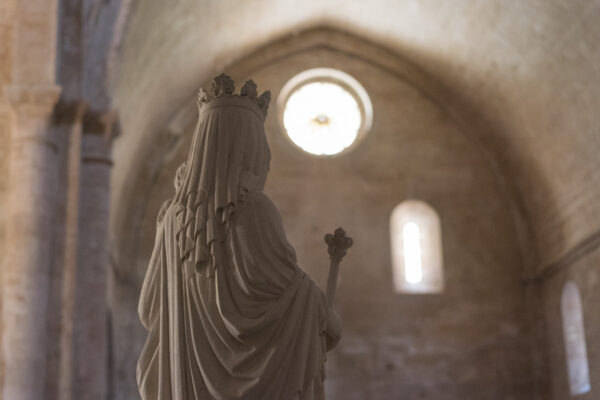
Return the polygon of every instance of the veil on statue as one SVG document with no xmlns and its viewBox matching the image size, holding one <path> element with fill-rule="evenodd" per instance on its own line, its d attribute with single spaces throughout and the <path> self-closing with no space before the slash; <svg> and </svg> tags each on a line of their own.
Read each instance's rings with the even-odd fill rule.
<svg viewBox="0 0 600 400">
<path fill-rule="evenodd" d="M 175 197 L 175 202 L 179 208 L 177 213 L 179 230 L 177 236 L 182 258 L 193 264 L 198 272 L 203 271 L 209 275 L 214 274 L 214 268 L 222 254 L 222 243 L 227 233 L 229 219 L 244 200 L 245 194 L 254 189 L 263 190 L 270 162 L 270 151 L 265 137 L 263 125 L 270 99 L 270 92 L 266 92 L 257 98 L 256 84 L 251 80 L 246 82 L 239 97 L 233 95 L 234 87 L 233 81 L 225 75 L 221 75 L 215 79 L 210 95 L 202 88 L 198 94 L 198 104 L 201 112 L 194 135 L 183 179 Z M 250 112 L 230 112 L 230 107 L 242 108 Z"/>
</svg>

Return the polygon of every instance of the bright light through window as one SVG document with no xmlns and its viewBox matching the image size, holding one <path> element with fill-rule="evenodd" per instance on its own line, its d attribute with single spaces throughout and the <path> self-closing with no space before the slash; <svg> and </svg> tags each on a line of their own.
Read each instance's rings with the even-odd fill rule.
<svg viewBox="0 0 600 400">
<path fill-rule="evenodd" d="M 407 200 L 395 207 L 390 218 L 390 227 L 392 274 L 394 287 L 397 292 L 404 293 L 438 293 L 442 291 L 444 286 L 440 219 L 434 209 L 422 201 L 414 200 Z"/>
<path fill-rule="evenodd" d="M 563 331 L 567 361 L 567 366 L 570 390 L 572 395 L 577 395 L 589 392 L 591 390 L 585 333 L 582 304 L 580 294 L 577 286 L 574 282 L 570 281 L 565 284 L 562 295 L 561 302 L 561 307 L 563 323 Z"/>
<path fill-rule="evenodd" d="M 339 70 L 324 68 L 318 68 L 305 71 L 295 76 L 282 88 L 278 102 L 280 120 L 282 127 L 291 141 L 303 150 L 311 154 L 327 156 L 338 154 L 352 147 L 370 128 L 372 120 L 372 107 L 368 96 L 365 90 L 354 78 Z"/>
<path fill-rule="evenodd" d="M 314 82 L 305 85 L 296 90 L 288 99 L 283 118 L 285 128 L 292 141 L 307 152 L 318 155 L 331 155 L 339 153 L 351 145 L 357 137 L 361 124 L 361 113 L 357 102 L 350 93 L 337 84 L 325 82 Z"/>
<path fill-rule="evenodd" d="M 408 283 L 418 283 L 422 281 L 422 263 L 421 254 L 420 233 L 418 225 L 413 222 L 409 222 L 404 225 L 402 238 L 403 242 L 405 273 L 405 278 Z"/>
</svg>

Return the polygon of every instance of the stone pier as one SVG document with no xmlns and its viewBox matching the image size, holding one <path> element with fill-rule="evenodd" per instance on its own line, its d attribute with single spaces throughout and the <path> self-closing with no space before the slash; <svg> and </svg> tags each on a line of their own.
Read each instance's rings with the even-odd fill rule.
<svg viewBox="0 0 600 400">
<path fill-rule="evenodd" d="M 109 218 L 110 178 L 112 165 L 111 150 L 114 120 L 114 114 L 88 111 L 84 116 L 81 143 L 81 164 L 79 186 L 80 194 L 79 198 L 77 258 L 77 267 L 75 275 L 73 321 L 73 334 L 72 399 L 83 400 L 102 400 L 106 398 L 108 374 L 108 311 L 107 288 L 109 265 L 109 249 L 108 240 Z"/>
<path fill-rule="evenodd" d="M 2 352 L 5 365 L 5 379 L 3 389 L 3 400 L 38 400 L 44 398 L 46 367 L 46 348 L 49 271 L 52 257 L 53 237 L 52 223 L 54 216 L 57 173 L 56 169 L 57 145 L 49 121 L 61 90 L 55 85 L 13 85 L 6 88 L 6 93 L 12 109 L 13 126 L 11 130 L 9 160 L 9 177 L 8 181 L 3 274 L 3 290 L 2 313 L 4 328 L 2 339 Z"/>
</svg>

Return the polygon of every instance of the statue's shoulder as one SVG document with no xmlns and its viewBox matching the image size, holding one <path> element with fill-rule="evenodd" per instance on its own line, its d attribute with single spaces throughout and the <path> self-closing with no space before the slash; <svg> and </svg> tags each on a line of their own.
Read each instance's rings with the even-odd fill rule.
<svg viewBox="0 0 600 400">
<path fill-rule="evenodd" d="M 281 217 L 278 209 L 268 195 L 261 191 L 253 191 L 248 193 L 240 207 L 236 212 L 236 218 L 237 222 L 242 223 L 247 222 L 248 219 L 255 221 L 261 221 L 265 224 L 268 224 L 273 221 L 279 222 Z M 254 217 L 258 215 L 258 219 Z"/>
<path fill-rule="evenodd" d="M 261 211 L 261 218 L 265 223 L 273 226 L 279 231 L 283 231 L 283 221 L 281 216 L 281 212 L 275 203 L 268 195 L 263 192 L 260 192 L 257 208 Z"/>
</svg>

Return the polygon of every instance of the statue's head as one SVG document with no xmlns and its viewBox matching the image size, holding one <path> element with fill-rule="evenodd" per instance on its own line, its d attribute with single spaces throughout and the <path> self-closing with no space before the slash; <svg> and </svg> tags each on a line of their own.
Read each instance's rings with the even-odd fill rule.
<svg viewBox="0 0 600 400">
<path fill-rule="evenodd" d="M 216 174 L 222 174 L 227 171 L 228 176 L 220 175 L 221 180 L 226 179 L 232 183 L 239 177 L 237 184 L 262 188 L 265 183 L 271 156 L 264 129 L 264 123 L 267 113 L 271 96 L 268 90 L 257 97 L 257 84 L 252 80 L 246 81 L 241 89 L 239 94 L 235 94 L 235 83 L 229 76 L 222 74 L 214 78 L 210 90 L 201 88 L 198 92 L 197 102 L 199 109 L 199 118 L 192 147 L 194 147 L 186 165 L 193 170 L 197 168 L 197 161 L 201 158 L 205 167 L 212 164 L 221 166 L 215 169 Z M 208 156 L 212 152 L 214 157 Z"/>
</svg>

